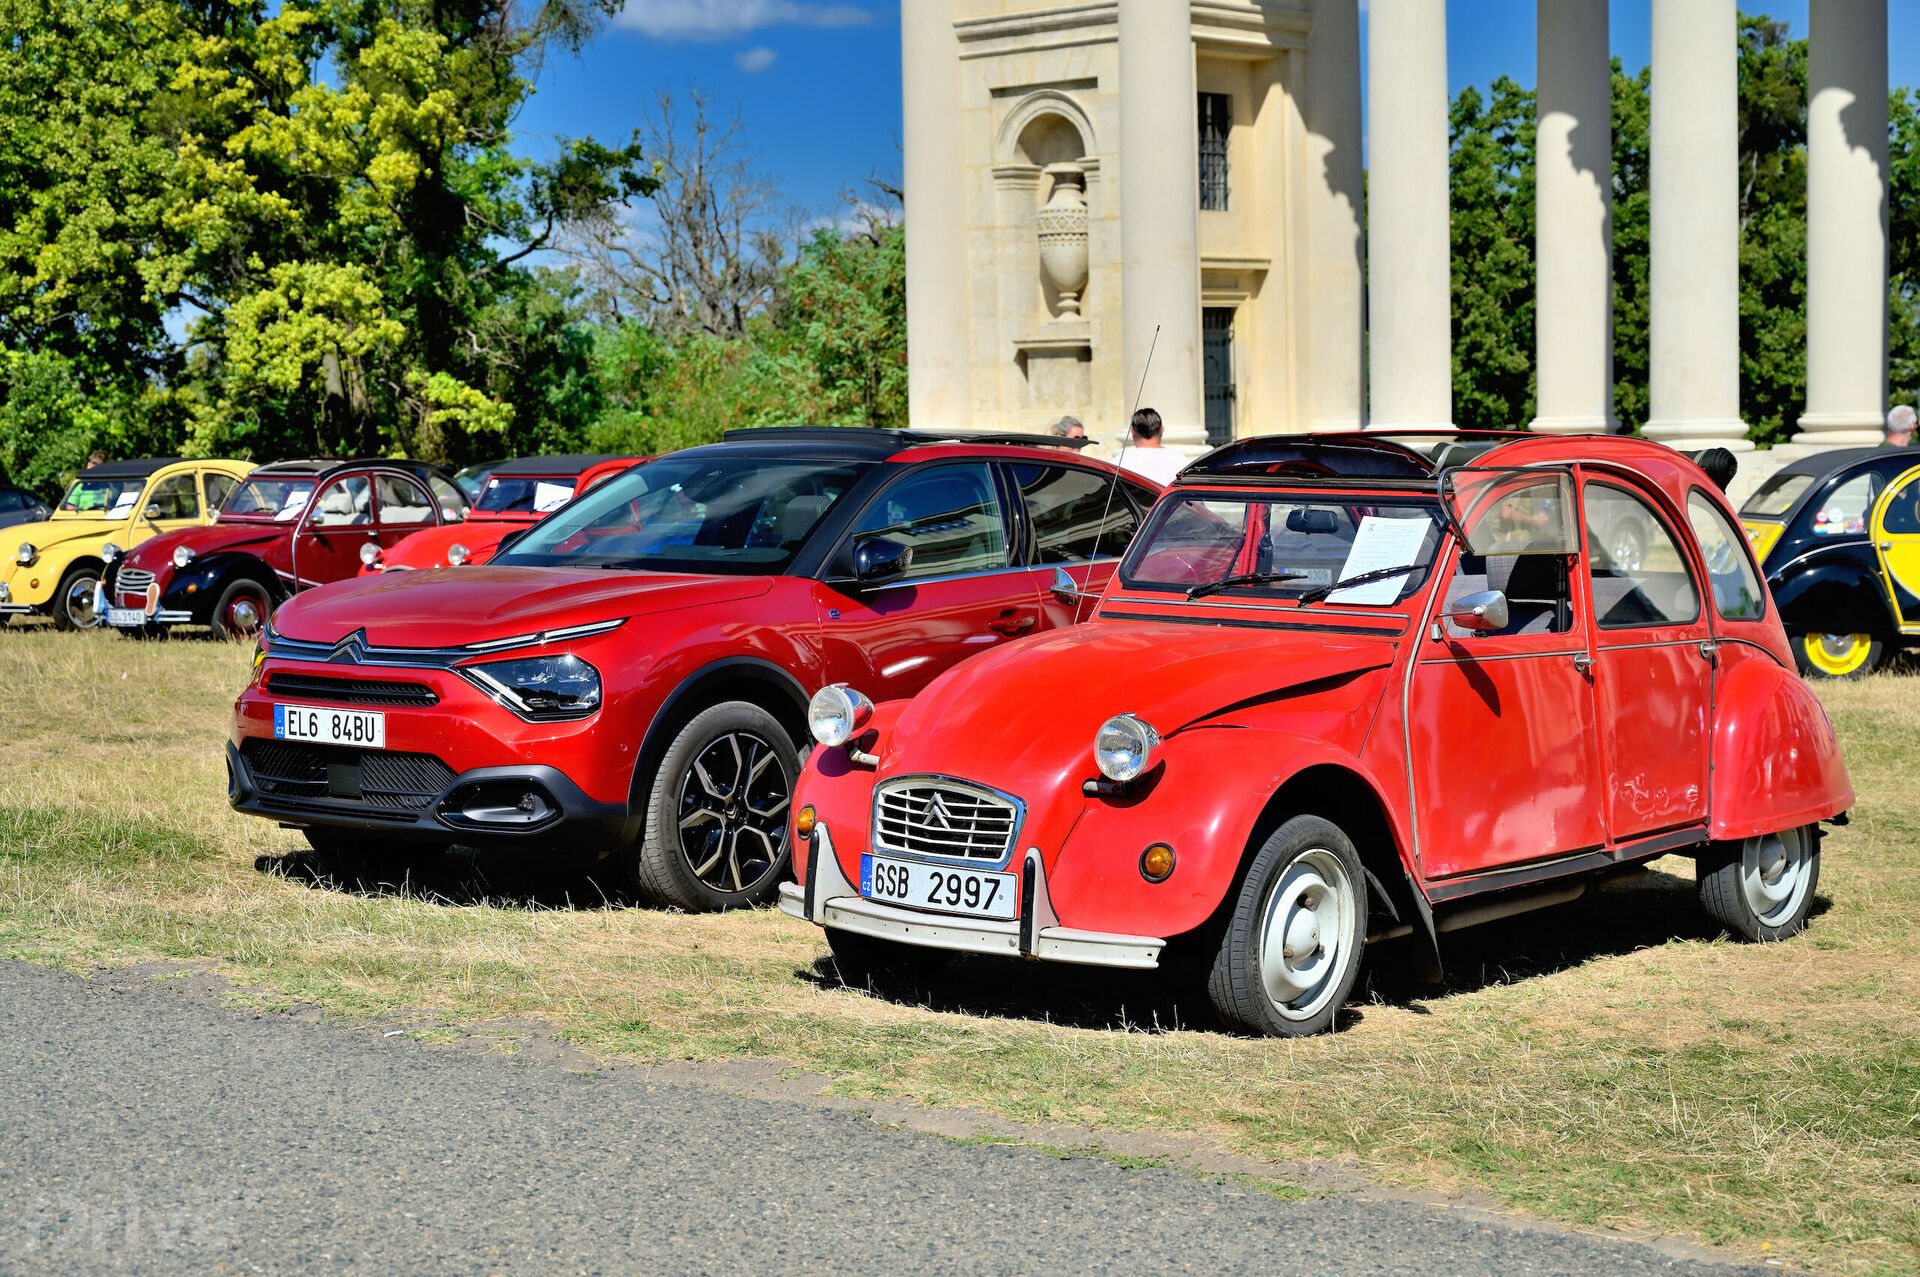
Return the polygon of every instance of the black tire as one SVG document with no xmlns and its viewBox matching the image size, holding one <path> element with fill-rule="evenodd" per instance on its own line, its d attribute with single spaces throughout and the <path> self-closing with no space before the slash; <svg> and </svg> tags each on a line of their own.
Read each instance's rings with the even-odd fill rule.
<svg viewBox="0 0 1920 1277">
<path fill-rule="evenodd" d="M 1705 911 L 1734 937 L 1759 944 L 1787 940 L 1804 930 L 1816 895 L 1820 866 L 1820 831 L 1817 824 L 1728 844 L 1717 844 L 1699 860 L 1697 868 L 1699 898 Z"/>
<path fill-rule="evenodd" d="M 774 897 L 791 860 L 790 801 L 799 771 L 799 756 L 790 734 L 769 712 L 749 702 L 721 702 L 699 713 L 678 732 L 653 777 L 642 836 L 628 856 L 630 884 L 652 901 L 697 913 L 765 904 Z"/>
<path fill-rule="evenodd" d="M 101 569 L 84 566 L 71 567 L 61 579 L 49 605 L 55 627 L 60 630 L 71 631 L 97 628 L 104 620 L 93 605 L 93 592 L 100 582 Z"/>
<path fill-rule="evenodd" d="M 825 931 L 832 958 L 843 984 L 887 994 L 918 986 L 935 976 L 949 964 L 955 955 L 952 951 L 912 945 L 829 927 Z"/>
<path fill-rule="evenodd" d="M 272 610 L 271 596 L 265 587 L 253 579 L 241 578 L 230 583 L 222 593 L 209 618 L 215 636 L 223 640 L 242 641 L 256 637 L 264 627 Z"/>
<path fill-rule="evenodd" d="M 1274 832 L 1256 853 L 1233 905 L 1208 978 L 1208 995 L 1218 1015 L 1233 1029 L 1266 1036 L 1301 1037 L 1329 1030 L 1354 987 L 1364 953 L 1368 912 L 1366 875 L 1354 846 L 1338 825 L 1317 816 L 1295 816 Z M 1315 946 L 1298 958 L 1283 946 L 1283 978 L 1307 982 L 1288 986 L 1298 991 L 1282 1003 L 1264 979 L 1264 951 L 1270 938 Z M 1338 929 L 1329 951 L 1324 936 Z"/>
<path fill-rule="evenodd" d="M 1856 680 L 1867 677 L 1879 667 L 1884 658 L 1886 646 L 1881 637 L 1866 633 L 1830 634 L 1810 632 L 1788 636 L 1796 665 L 1804 679 Z"/>
</svg>

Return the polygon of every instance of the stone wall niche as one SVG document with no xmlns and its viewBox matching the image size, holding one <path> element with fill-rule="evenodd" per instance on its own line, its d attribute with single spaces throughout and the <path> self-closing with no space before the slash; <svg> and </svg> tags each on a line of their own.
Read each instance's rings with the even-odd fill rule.
<svg viewBox="0 0 1920 1277">
<path fill-rule="evenodd" d="M 1003 140 L 1010 143 L 995 173 L 1004 196 L 1016 206 L 1006 210 L 1009 257 L 1000 264 L 1002 297 L 1015 303 L 1002 312 L 1011 321 L 1012 355 L 1020 375 L 1019 412 L 1035 424 L 1066 414 L 1085 416 L 1091 411 L 1092 327 L 1088 320 L 1090 266 L 1089 179 L 1098 162 L 1088 157 L 1092 144 L 1085 118 L 1069 95 L 1043 88 L 1021 99 L 1008 115 Z"/>
</svg>

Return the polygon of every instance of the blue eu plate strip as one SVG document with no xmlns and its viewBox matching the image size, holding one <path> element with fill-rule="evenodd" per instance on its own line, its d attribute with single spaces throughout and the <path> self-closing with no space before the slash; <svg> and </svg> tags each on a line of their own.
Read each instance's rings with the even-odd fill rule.
<svg viewBox="0 0 1920 1277">
<path fill-rule="evenodd" d="M 859 893 L 863 897 L 871 897 L 872 893 L 873 873 L 873 858 L 871 854 L 863 854 L 861 858 L 861 878 Z"/>
<path fill-rule="evenodd" d="M 276 738 L 285 738 L 286 732 L 286 709 L 285 705 L 275 704 L 274 709 L 274 734 Z"/>
</svg>

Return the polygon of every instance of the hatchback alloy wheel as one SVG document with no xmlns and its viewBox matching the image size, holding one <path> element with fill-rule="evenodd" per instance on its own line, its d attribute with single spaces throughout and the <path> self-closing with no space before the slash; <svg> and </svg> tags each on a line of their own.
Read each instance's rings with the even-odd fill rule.
<svg viewBox="0 0 1920 1277">
<path fill-rule="evenodd" d="M 791 738 L 778 720 L 760 706 L 736 700 L 704 709 L 680 729 L 663 757 L 651 785 L 644 834 L 627 860 L 631 885 L 655 901 L 696 912 L 761 904 L 772 898 L 790 857 L 788 826 L 793 788 L 798 778 L 799 759 Z"/>
</svg>

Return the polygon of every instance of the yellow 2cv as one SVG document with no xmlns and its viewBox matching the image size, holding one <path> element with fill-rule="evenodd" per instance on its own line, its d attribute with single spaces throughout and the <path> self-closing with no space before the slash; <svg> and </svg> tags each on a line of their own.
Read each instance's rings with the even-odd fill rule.
<svg viewBox="0 0 1920 1277">
<path fill-rule="evenodd" d="M 251 463 L 231 460 L 163 458 L 109 462 L 81 471 L 48 521 L 10 527 L 0 534 L 0 624 L 16 616 L 49 615 L 61 629 L 93 628 L 103 620 L 95 592 L 107 562 L 153 535 L 211 522 L 227 495 L 253 467 Z"/>
</svg>

